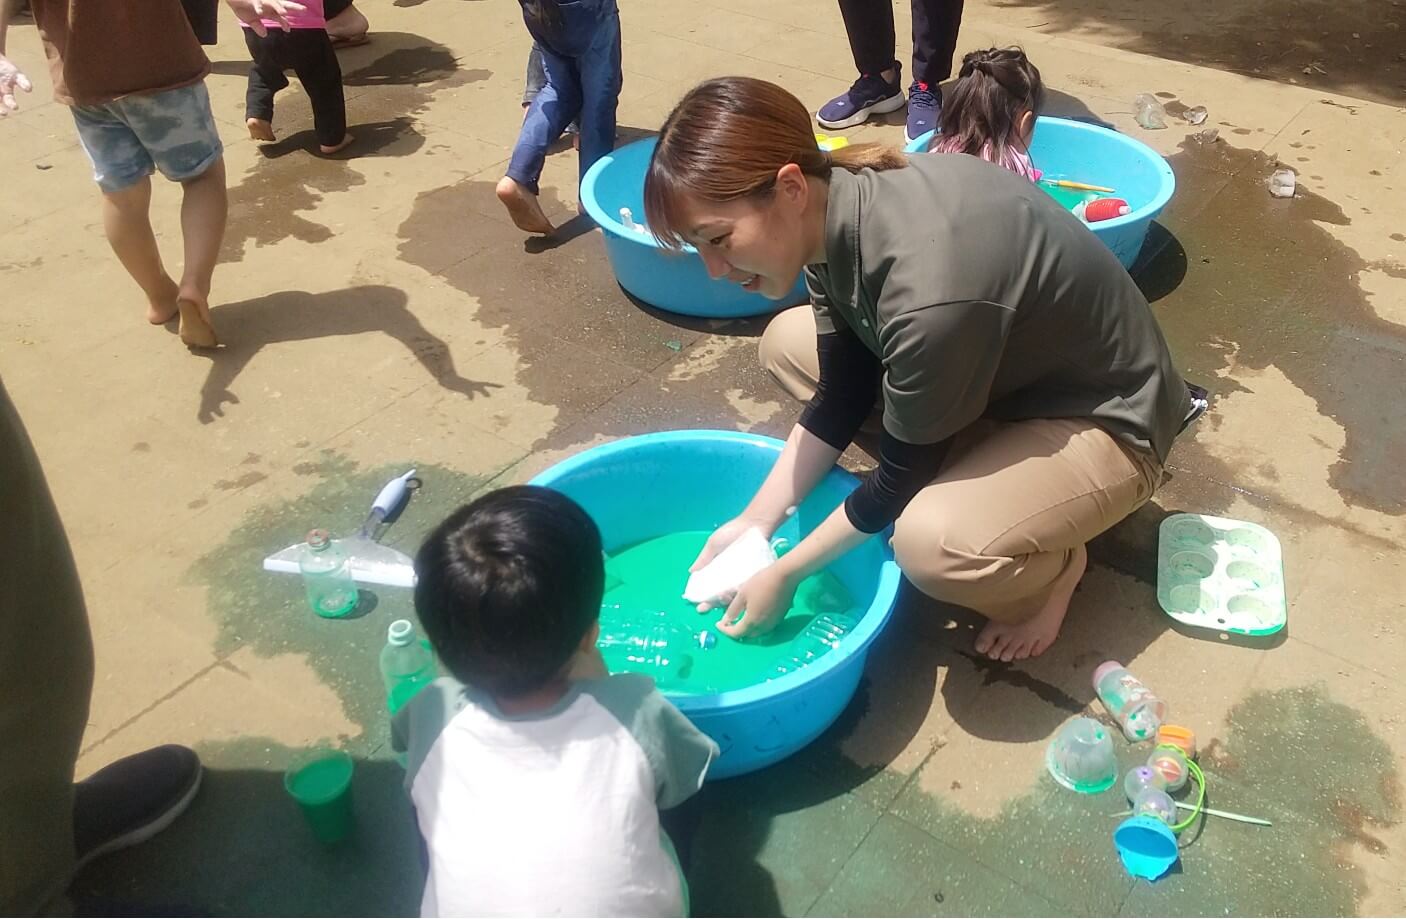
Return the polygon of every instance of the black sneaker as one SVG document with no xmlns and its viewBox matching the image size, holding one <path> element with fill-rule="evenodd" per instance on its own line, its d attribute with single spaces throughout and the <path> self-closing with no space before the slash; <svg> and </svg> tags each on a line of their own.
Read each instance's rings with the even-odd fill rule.
<svg viewBox="0 0 1406 919">
<path fill-rule="evenodd" d="M 940 121 L 942 102 L 941 88 L 922 82 L 914 82 L 909 89 L 907 101 L 906 140 L 910 142 L 936 129 Z"/>
<path fill-rule="evenodd" d="M 854 83 L 847 92 L 829 101 L 817 112 L 817 121 L 823 127 L 830 129 L 842 129 L 856 126 L 865 122 L 871 114 L 879 114 L 893 112 L 903 107 L 906 101 L 901 86 L 901 65 L 895 62 L 893 66 L 895 74 L 892 82 L 885 81 L 879 74 L 862 74 Z"/>
<path fill-rule="evenodd" d="M 1187 382 L 1187 387 L 1190 398 L 1190 406 L 1179 430 L 1178 435 L 1187 429 L 1207 411 L 1210 403 L 1208 391 L 1196 384 Z"/>
<path fill-rule="evenodd" d="M 202 766 L 195 751 L 180 745 L 163 745 L 113 762 L 74 786 L 74 840 L 77 859 L 75 871 L 99 856 L 146 841 L 169 826 L 192 802 L 201 784 Z"/>
</svg>

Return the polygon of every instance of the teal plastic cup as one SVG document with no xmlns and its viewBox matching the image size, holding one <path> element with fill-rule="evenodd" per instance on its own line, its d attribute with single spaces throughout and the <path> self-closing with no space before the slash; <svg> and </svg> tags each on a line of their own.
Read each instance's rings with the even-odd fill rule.
<svg viewBox="0 0 1406 919">
<path fill-rule="evenodd" d="M 285 774 L 284 782 L 287 792 L 299 805 L 316 839 L 326 845 L 335 844 L 350 835 L 355 824 L 351 790 L 351 780 L 354 768 L 352 758 L 344 752 L 322 748 L 309 751 L 296 759 Z"/>
</svg>

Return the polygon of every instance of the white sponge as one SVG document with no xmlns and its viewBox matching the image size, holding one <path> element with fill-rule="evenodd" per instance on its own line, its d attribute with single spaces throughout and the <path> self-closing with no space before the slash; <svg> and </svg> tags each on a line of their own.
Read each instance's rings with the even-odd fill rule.
<svg viewBox="0 0 1406 919">
<path fill-rule="evenodd" d="M 682 597 L 687 601 L 696 604 L 716 599 L 734 591 L 757 573 L 775 563 L 778 557 L 761 529 L 749 528 L 703 568 L 691 574 Z"/>
</svg>

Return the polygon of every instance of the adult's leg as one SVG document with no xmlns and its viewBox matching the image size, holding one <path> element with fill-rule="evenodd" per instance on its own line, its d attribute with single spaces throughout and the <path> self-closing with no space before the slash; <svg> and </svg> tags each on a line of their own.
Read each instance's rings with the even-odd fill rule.
<svg viewBox="0 0 1406 919">
<path fill-rule="evenodd" d="M 582 103 L 580 115 L 579 177 L 583 179 L 590 166 L 614 150 L 616 132 L 618 103 L 623 81 L 620 20 L 615 0 L 610 0 L 602 5 L 595 33 L 589 46 L 577 60 L 581 83 Z"/>
<path fill-rule="evenodd" d="M 336 153 L 352 141 L 347 131 L 345 101 L 341 69 L 331 40 L 323 30 L 300 30 L 292 31 L 288 37 L 293 51 L 291 58 L 295 72 L 309 97 L 313 109 L 315 130 L 322 154 Z"/>
<path fill-rule="evenodd" d="M 59 908 L 75 862 L 72 777 L 88 715 L 93 675 L 93 655 L 86 610 L 72 555 L 35 453 L 9 397 L 0 382 L 0 480 L 5 483 L 7 521 L 0 534 L 0 633 L 8 637 L 0 643 L 0 915 L 34 915 Z"/>
<path fill-rule="evenodd" d="M 951 76 L 953 57 L 955 53 L 963 8 L 963 0 L 911 0 L 913 35 L 912 80 L 935 87 Z"/>
<path fill-rule="evenodd" d="M 896 40 L 894 18 L 890 0 L 838 0 L 857 71 L 861 74 L 883 75 L 885 79 L 892 79 Z"/>
<path fill-rule="evenodd" d="M 980 422 L 962 435 L 936 479 L 917 494 L 897 520 L 892 543 L 899 566 L 917 587 L 935 598 L 975 610 L 992 620 L 977 639 L 977 651 L 1007 661 L 1037 655 L 1054 642 L 1087 561 L 1086 543 L 1134 511 L 1151 497 L 1162 472 L 1154 457 L 1132 450 L 1088 419 L 1037 419 L 1010 423 Z"/>
<path fill-rule="evenodd" d="M 198 347 L 215 347 L 217 341 L 210 319 L 209 299 L 213 272 L 218 258 L 227 220 L 227 199 L 225 166 L 221 157 L 198 177 L 184 181 L 181 217 L 185 262 L 178 303 L 181 316 L 181 337 L 187 344 Z"/>
</svg>

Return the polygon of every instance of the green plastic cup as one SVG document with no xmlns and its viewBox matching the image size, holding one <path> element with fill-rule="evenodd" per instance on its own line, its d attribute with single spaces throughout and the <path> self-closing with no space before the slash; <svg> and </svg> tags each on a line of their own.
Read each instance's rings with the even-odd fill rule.
<svg viewBox="0 0 1406 919">
<path fill-rule="evenodd" d="M 284 782 L 287 792 L 298 803 L 318 842 L 329 845 L 339 842 L 350 834 L 355 824 L 351 792 L 353 761 L 346 753 L 325 748 L 310 750 L 293 762 L 285 774 Z"/>
</svg>

